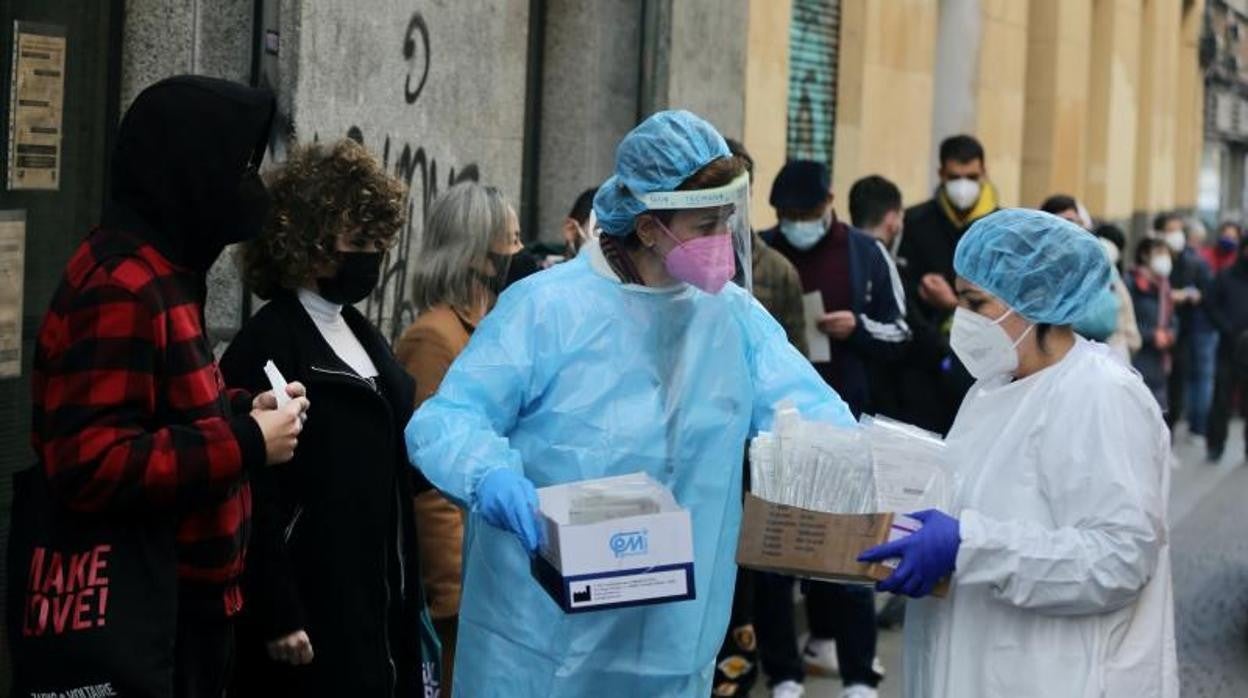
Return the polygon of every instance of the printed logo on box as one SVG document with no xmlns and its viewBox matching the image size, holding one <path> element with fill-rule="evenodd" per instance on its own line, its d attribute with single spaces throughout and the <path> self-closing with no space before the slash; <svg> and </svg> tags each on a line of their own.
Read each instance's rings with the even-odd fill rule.
<svg viewBox="0 0 1248 698">
<path fill-rule="evenodd" d="M 593 601 L 592 592 L 592 586 L 587 583 L 580 591 L 574 590 L 573 593 L 573 604 L 587 603 Z"/>
<path fill-rule="evenodd" d="M 648 553 L 648 531 L 644 530 L 619 532 L 612 535 L 609 541 L 610 549 L 616 558 L 644 555 Z"/>
</svg>

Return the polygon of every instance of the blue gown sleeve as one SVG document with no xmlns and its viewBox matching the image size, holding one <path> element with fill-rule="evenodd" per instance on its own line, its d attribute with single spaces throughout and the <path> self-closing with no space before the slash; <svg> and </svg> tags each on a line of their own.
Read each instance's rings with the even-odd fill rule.
<svg viewBox="0 0 1248 698">
<path fill-rule="evenodd" d="M 805 418 L 851 427 L 857 423 L 847 405 L 835 391 L 824 382 L 807 359 L 792 346 L 781 327 L 756 300 L 748 297 L 744 323 L 751 351 L 750 364 L 754 389 L 754 400 L 751 424 L 751 436 L 771 428 L 775 405 L 784 400 L 790 400 Z"/>
<path fill-rule="evenodd" d="M 513 428 L 531 382 L 533 362 L 534 304 L 526 293 L 505 293 L 475 332 L 467 347 L 455 360 L 436 394 L 424 403 L 408 423 L 405 434 L 409 461 L 439 490 L 465 506 L 475 505 L 476 486 L 486 474 L 498 468 L 507 467 L 523 472 L 521 455 L 510 446 L 506 436 Z"/>
</svg>

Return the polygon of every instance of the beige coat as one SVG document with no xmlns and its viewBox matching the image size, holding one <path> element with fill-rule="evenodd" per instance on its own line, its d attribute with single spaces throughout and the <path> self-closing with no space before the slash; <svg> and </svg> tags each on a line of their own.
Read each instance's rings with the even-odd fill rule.
<svg viewBox="0 0 1248 698">
<path fill-rule="evenodd" d="M 431 615 L 436 619 L 450 618 L 458 615 L 460 601 L 463 527 L 463 512 L 434 489 L 414 497 L 423 581 Z M 444 376 L 454 360 L 467 344 L 476 324 L 472 319 L 442 304 L 422 312 L 396 343 L 396 358 L 416 380 L 416 408 L 437 391 Z"/>
<path fill-rule="evenodd" d="M 1115 272 L 1113 287 L 1119 303 L 1119 307 L 1116 330 L 1105 342 L 1123 359 L 1130 362 L 1131 356 L 1141 348 L 1142 340 L 1138 327 L 1132 299 L 1130 293 L 1121 277 Z"/>
</svg>

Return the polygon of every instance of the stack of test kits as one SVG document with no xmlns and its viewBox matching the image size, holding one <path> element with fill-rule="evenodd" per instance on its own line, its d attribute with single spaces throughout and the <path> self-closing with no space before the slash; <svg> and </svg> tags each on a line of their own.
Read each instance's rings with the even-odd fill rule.
<svg viewBox="0 0 1248 698">
<path fill-rule="evenodd" d="M 777 409 L 772 432 L 762 433 L 750 443 L 751 492 L 746 496 L 736 562 L 744 567 L 808 578 L 870 584 L 888 577 L 896 567 L 896 560 L 868 564 L 856 561 L 859 553 L 871 547 L 910 535 L 922 525 L 903 514 L 927 508 L 948 509 L 950 488 L 945 445 L 939 436 L 896 421 L 866 416 L 858 426 L 840 426 L 804 420 L 792 406 L 782 405 Z M 935 594 L 942 595 L 948 588 L 940 587 Z"/>
</svg>

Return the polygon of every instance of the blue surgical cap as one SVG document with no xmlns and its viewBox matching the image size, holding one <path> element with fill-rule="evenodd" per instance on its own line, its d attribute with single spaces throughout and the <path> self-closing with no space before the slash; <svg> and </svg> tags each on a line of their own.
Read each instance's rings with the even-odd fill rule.
<svg viewBox="0 0 1248 698">
<path fill-rule="evenodd" d="M 1107 288 L 1111 278 L 1108 260 L 1096 238 L 1081 228 L 1057 216 L 1029 209 L 1005 209 L 981 218 L 972 225 L 957 245 L 954 257 L 954 267 L 958 275 L 989 292 L 1031 322 L 1070 326 L 1085 314 L 1090 302 Z"/>
<path fill-rule="evenodd" d="M 731 154 L 723 137 L 707 121 L 688 111 L 663 111 L 652 115 L 626 135 L 617 148 L 615 173 L 603 183 L 595 196 L 593 206 L 599 227 L 608 235 L 623 236 L 632 231 L 634 218 L 648 209 L 633 195 L 675 190 L 680 184 L 712 161 Z"/>
</svg>

